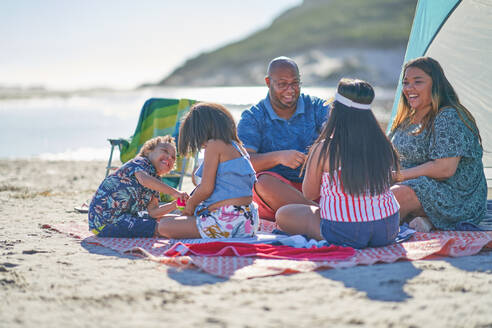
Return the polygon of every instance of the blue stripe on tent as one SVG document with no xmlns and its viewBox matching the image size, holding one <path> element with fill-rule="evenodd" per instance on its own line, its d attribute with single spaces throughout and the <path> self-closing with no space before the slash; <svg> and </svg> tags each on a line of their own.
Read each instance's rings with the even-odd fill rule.
<svg viewBox="0 0 492 328">
<path fill-rule="evenodd" d="M 405 63 L 410 60 L 424 55 L 437 34 L 448 18 L 459 4 L 462 0 L 419 0 L 417 6 L 408 43 L 404 60 Z M 387 129 L 389 133 L 393 121 L 396 115 L 397 108 L 402 88 L 401 82 L 403 72 L 402 70 L 399 80 L 391 115 Z"/>
</svg>

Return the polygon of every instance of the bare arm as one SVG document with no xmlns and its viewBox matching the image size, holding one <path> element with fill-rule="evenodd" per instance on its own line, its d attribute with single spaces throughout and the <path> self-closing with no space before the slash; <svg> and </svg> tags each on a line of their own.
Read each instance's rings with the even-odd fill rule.
<svg viewBox="0 0 492 328">
<path fill-rule="evenodd" d="M 286 150 L 276 151 L 265 153 L 258 153 L 250 148 L 246 148 L 249 154 L 252 165 L 256 172 L 260 172 L 271 168 L 277 165 L 281 164 L 290 168 L 294 169 L 298 167 L 304 163 L 306 156 L 304 153 L 294 150 Z"/>
<path fill-rule="evenodd" d="M 304 197 L 310 200 L 316 200 L 320 195 L 321 180 L 324 169 L 321 164 L 317 163 L 320 155 L 321 147 L 322 143 L 318 143 L 313 145 L 313 150 L 311 154 L 307 159 L 306 170 L 302 186 L 302 190 Z"/>
<path fill-rule="evenodd" d="M 461 157 L 450 157 L 446 158 L 443 158 L 432 160 L 412 168 L 400 170 L 400 175 L 396 177 L 395 181 L 399 182 L 407 180 L 416 178 L 420 176 L 426 176 L 438 180 L 444 180 L 452 177 L 455 173 Z"/>
<path fill-rule="evenodd" d="M 171 212 L 176 209 L 176 201 L 175 201 L 161 205 L 159 205 L 157 197 L 153 197 L 149 203 L 147 210 L 148 212 L 151 217 L 157 219 Z"/>
<path fill-rule="evenodd" d="M 193 216 L 196 206 L 206 199 L 212 194 L 215 187 L 216 172 L 220 161 L 221 150 L 223 146 L 223 142 L 215 140 L 211 140 L 207 142 L 204 154 L 202 178 L 200 183 L 195 190 L 192 196 L 188 200 L 182 215 Z"/>
<path fill-rule="evenodd" d="M 186 192 L 182 192 L 175 189 L 169 186 L 160 180 L 156 178 L 151 176 L 143 171 L 139 171 L 135 173 L 138 182 L 145 187 L 165 194 L 168 194 L 175 198 L 179 198 L 185 201 L 189 197 Z"/>
</svg>

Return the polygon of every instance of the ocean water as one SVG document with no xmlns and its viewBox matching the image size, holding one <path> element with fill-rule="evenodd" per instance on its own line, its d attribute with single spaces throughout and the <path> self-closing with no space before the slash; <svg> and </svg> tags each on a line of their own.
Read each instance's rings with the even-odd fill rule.
<svg viewBox="0 0 492 328">
<path fill-rule="evenodd" d="M 241 112 L 267 95 L 267 87 L 179 87 L 158 87 L 137 90 L 121 91 L 108 91 L 78 92 L 54 95 L 38 93 L 16 98 L 0 99 L 0 158 L 6 159 L 25 158 L 45 160 L 108 160 L 110 149 L 108 138 L 128 137 L 132 135 L 135 129 L 141 108 L 146 99 L 153 97 L 178 98 L 187 98 L 221 103 L 230 109 L 236 121 L 240 118 Z M 380 121 L 387 121 L 394 94 L 394 90 L 376 89 L 376 105 L 374 112 Z M 302 92 L 323 98 L 330 98 L 334 94 L 335 87 L 304 87 Z"/>
</svg>

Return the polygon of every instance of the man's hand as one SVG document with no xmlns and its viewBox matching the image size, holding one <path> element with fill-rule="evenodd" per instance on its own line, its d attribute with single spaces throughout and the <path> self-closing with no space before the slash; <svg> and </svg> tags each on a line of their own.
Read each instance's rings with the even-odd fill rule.
<svg viewBox="0 0 492 328">
<path fill-rule="evenodd" d="M 279 156 L 280 164 L 281 164 L 290 168 L 295 169 L 302 165 L 306 159 L 306 155 L 304 153 L 294 150 L 282 150 L 284 151 L 279 151 Z"/>
<path fill-rule="evenodd" d="M 274 151 L 266 153 L 258 153 L 250 149 L 246 148 L 246 149 L 250 155 L 250 159 L 253 166 L 256 172 L 264 171 L 276 166 L 277 165 L 283 165 L 292 169 L 296 169 L 304 163 L 307 157 L 305 154 L 296 150 L 284 150 Z"/>
</svg>

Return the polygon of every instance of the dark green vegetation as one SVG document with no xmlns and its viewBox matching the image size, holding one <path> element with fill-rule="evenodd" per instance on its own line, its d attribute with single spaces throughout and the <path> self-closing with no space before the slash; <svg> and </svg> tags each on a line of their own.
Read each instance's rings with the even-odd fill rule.
<svg viewBox="0 0 492 328">
<path fill-rule="evenodd" d="M 298 54 L 311 49 L 364 48 L 391 48 L 397 46 L 404 47 L 408 39 L 417 0 L 305 0 L 301 6 L 290 9 L 273 21 L 271 25 L 245 39 L 208 53 L 204 53 L 188 61 L 163 80 L 158 84 L 173 84 L 190 78 L 189 74 L 193 73 L 194 77 L 222 70 L 226 67 L 232 68 L 254 62 L 267 62 L 276 56 Z"/>
</svg>

